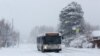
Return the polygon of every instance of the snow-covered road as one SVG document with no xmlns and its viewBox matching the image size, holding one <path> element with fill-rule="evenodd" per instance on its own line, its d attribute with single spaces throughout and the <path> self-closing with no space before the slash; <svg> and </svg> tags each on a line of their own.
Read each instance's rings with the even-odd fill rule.
<svg viewBox="0 0 100 56">
<path fill-rule="evenodd" d="M 44 53 L 37 51 L 36 45 L 26 44 L 22 44 L 24 45 L 20 45 L 18 48 L 18 46 L 9 48 L 1 48 L 0 51 L 0 56 L 100 56 L 100 49 L 84 49 L 70 48 L 63 48 L 63 50 L 59 53 L 52 52 L 48 52 Z"/>
</svg>

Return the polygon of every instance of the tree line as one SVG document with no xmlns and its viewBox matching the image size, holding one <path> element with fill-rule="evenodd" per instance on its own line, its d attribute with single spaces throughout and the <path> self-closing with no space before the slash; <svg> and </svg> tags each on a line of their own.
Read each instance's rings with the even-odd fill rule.
<svg viewBox="0 0 100 56">
<path fill-rule="evenodd" d="M 0 47 L 5 47 L 16 46 L 14 45 L 18 44 L 19 40 L 19 32 L 15 31 L 11 25 L 11 24 L 5 21 L 5 19 L 1 19 L 3 20 L 0 20 Z"/>
</svg>

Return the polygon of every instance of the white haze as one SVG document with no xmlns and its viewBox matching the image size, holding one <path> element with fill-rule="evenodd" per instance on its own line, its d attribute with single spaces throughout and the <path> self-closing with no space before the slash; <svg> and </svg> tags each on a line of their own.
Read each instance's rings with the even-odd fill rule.
<svg viewBox="0 0 100 56">
<path fill-rule="evenodd" d="M 59 21 L 59 16 L 60 12 L 62 9 L 63 8 L 73 1 L 77 1 L 78 3 L 82 5 L 83 11 L 85 12 L 84 15 L 86 21 L 89 22 L 94 25 L 100 25 L 99 23 L 100 19 L 99 20 L 100 16 L 100 10 L 99 6 L 100 4 L 100 0 L 0 0 L 0 19 L 4 18 L 8 21 L 11 22 L 13 17 L 14 21 L 14 28 L 19 31 L 20 31 L 21 35 L 21 37 L 26 38 L 27 36 L 28 38 L 31 31 L 34 26 L 46 25 L 56 27 Z"/>
</svg>

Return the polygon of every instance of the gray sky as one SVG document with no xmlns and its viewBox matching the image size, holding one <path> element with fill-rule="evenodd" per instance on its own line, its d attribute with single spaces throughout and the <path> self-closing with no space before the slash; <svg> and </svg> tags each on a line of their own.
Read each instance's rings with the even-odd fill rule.
<svg viewBox="0 0 100 56">
<path fill-rule="evenodd" d="M 63 8 L 73 1 L 77 1 L 80 5 L 81 4 L 82 7 L 84 12 L 85 12 L 84 16 L 86 21 L 89 22 L 94 25 L 100 25 L 99 20 L 100 22 L 100 0 L 0 0 L 0 19 L 4 18 L 8 21 L 11 22 L 12 18 L 14 19 L 14 24 L 15 30 L 16 28 L 19 32 L 20 30 L 21 36 L 26 37 L 27 37 L 30 32 L 34 26 L 39 25 L 45 25 L 56 26 L 58 24 L 59 20 L 59 16 L 60 12 L 62 9 Z"/>
</svg>

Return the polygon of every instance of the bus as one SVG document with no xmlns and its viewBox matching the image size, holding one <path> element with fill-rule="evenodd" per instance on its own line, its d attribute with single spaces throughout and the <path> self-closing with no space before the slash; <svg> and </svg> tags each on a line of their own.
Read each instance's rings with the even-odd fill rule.
<svg viewBox="0 0 100 56">
<path fill-rule="evenodd" d="M 62 38 L 60 34 L 58 33 L 45 33 L 45 34 L 37 37 L 37 47 L 38 51 L 43 51 L 41 52 L 50 51 L 57 52 L 61 51 L 61 40 Z"/>
</svg>

